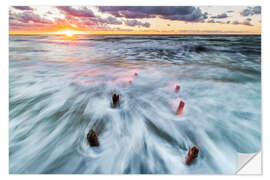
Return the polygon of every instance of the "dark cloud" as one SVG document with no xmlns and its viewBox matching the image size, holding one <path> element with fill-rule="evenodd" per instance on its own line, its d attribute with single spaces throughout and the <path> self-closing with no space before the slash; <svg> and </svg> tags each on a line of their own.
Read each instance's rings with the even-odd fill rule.
<svg viewBox="0 0 270 180">
<path fill-rule="evenodd" d="M 208 20 L 207 23 L 215 23 L 215 20 L 211 19 L 212 20 Z"/>
<path fill-rule="evenodd" d="M 110 31 L 129 31 L 130 32 L 134 30 L 130 29 L 124 28 L 115 27 L 111 28 L 113 27 L 105 26 L 107 27 L 102 27 L 102 29 L 95 29 L 97 30 Z"/>
<path fill-rule="evenodd" d="M 258 14 L 261 14 L 261 7 L 260 6 L 256 6 L 254 7 L 249 7 L 245 9 L 241 12 L 239 13 L 243 16 L 250 16 Z"/>
<path fill-rule="evenodd" d="M 103 18 L 99 18 L 101 17 L 97 18 L 97 20 L 98 22 L 108 24 L 121 25 L 122 23 L 123 22 L 114 17 L 110 16 L 111 17 Z"/>
<path fill-rule="evenodd" d="M 225 24 L 225 22 L 221 21 L 216 21 L 216 23 L 221 24 Z"/>
<path fill-rule="evenodd" d="M 139 21 L 135 20 L 128 20 L 124 21 L 126 25 L 134 27 L 132 26 L 136 26 L 149 28 L 150 27 L 150 23 L 147 22 L 143 23 Z"/>
<path fill-rule="evenodd" d="M 94 13 L 91 11 L 93 10 L 91 10 L 86 7 L 81 7 L 78 9 L 76 9 L 70 6 L 57 6 L 56 8 L 63 12 L 68 16 L 83 17 L 95 17 Z"/>
<path fill-rule="evenodd" d="M 197 22 L 202 21 L 207 18 L 207 13 L 202 13 L 201 9 L 197 7 L 189 6 L 99 6 L 98 9 L 102 12 L 106 12 L 116 17 L 124 17 L 129 19 L 140 18 L 150 18 L 159 17 L 165 19 L 173 20 L 177 20 L 191 22 Z"/>
<path fill-rule="evenodd" d="M 251 21 L 244 21 L 241 23 L 242 25 L 253 26 L 250 22 Z"/>
<path fill-rule="evenodd" d="M 122 21 L 121 21 L 116 18 L 111 16 L 109 17 L 103 18 L 99 16 L 96 16 L 91 9 L 89 9 L 86 7 L 82 7 L 74 8 L 70 6 L 58 6 L 56 8 L 63 12 L 66 16 L 66 18 L 70 24 L 75 24 L 80 27 L 87 27 L 85 28 L 92 27 L 90 28 L 97 27 L 105 27 L 105 26 L 110 24 L 117 25 L 121 25 L 122 23 Z"/>
<path fill-rule="evenodd" d="M 229 16 L 225 13 L 220 14 L 215 16 L 210 17 L 212 18 L 215 18 L 220 19 L 227 18 Z"/>
<path fill-rule="evenodd" d="M 69 23 L 74 24 L 79 27 L 88 28 L 107 28 L 108 25 L 119 25 L 123 24 L 122 21 L 121 21 L 116 18 L 111 16 L 109 17 L 103 18 L 99 16 L 95 17 L 90 17 L 92 18 L 79 17 L 81 18 L 75 17 L 77 18 L 73 19 L 73 23 L 70 19 L 69 22 Z M 71 20 L 73 18 L 75 18 L 71 16 Z"/>
<path fill-rule="evenodd" d="M 254 15 L 255 14 L 261 14 L 261 7 L 259 6 L 257 6 L 253 8 Z"/>
<path fill-rule="evenodd" d="M 228 10 L 227 13 L 233 13 L 235 11 L 231 10 Z"/>
<path fill-rule="evenodd" d="M 242 16 L 246 16 L 253 15 L 252 11 L 249 9 L 245 9 L 240 13 Z"/>
<path fill-rule="evenodd" d="M 245 21 L 241 22 L 237 21 L 233 21 L 232 24 L 236 25 L 240 25 L 253 26 L 250 22 L 251 21 Z"/>
<path fill-rule="evenodd" d="M 225 24 L 225 22 L 221 21 L 216 21 L 213 19 L 211 19 L 206 22 L 208 23 L 214 23 L 221 24 Z"/>
<path fill-rule="evenodd" d="M 28 6 L 11 6 L 14 8 L 18 10 L 26 11 L 30 10 L 28 11 L 32 11 L 34 9 Z"/>
<path fill-rule="evenodd" d="M 239 21 L 233 21 L 232 24 L 236 25 L 240 24 Z"/>
</svg>

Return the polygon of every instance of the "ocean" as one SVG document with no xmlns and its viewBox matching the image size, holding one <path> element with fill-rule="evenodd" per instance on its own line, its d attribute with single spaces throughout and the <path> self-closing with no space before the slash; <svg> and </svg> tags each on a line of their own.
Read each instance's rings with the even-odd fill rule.
<svg viewBox="0 0 270 180">
<path fill-rule="evenodd" d="M 237 167 L 237 153 L 254 153 L 261 150 L 261 36 L 254 35 L 177 35 L 167 36 L 87 35 L 78 35 L 71 39 L 63 36 L 51 35 L 10 35 L 9 44 L 9 173 L 14 174 L 35 174 L 39 173 L 60 174 L 174 174 L 233 174 Z M 187 166 L 184 161 L 191 146 L 197 146 L 200 151 L 193 165 Z M 90 129 L 97 131 L 100 147 L 89 147 L 86 136 Z M 120 94 L 120 107 L 111 108 L 112 93 Z M 176 112 L 180 99 L 185 103 L 183 114 L 178 116 Z M 180 85 L 180 92 L 175 91 L 175 85 Z"/>
</svg>

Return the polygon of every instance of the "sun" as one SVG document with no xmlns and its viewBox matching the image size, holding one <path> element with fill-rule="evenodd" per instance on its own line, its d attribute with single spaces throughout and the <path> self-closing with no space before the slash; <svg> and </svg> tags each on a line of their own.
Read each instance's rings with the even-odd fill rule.
<svg viewBox="0 0 270 180">
<path fill-rule="evenodd" d="M 65 38 L 63 39 L 72 40 L 73 40 L 77 38 L 77 34 L 78 35 L 86 34 L 85 31 L 82 31 L 74 29 L 66 28 L 68 29 L 61 29 L 57 31 L 52 32 L 51 34 L 59 35 L 63 37 Z"/>
<path fill-rule="evenodd" d="M 77 33 L 75 31 L 69 30 L 65 30 L 61 32 L 68 37 L 72 37 Z"/>
<path fill-rule="evenodd" d="M 74 39 L 76 35 L 81 34 L 83 33 L 80 31 L 78 31 L 70 29 L 62 29 L 64 30 L 60 30 L 53 33 L 55 34 L 62 35 L 65 37 L 67 38 L 65 39 Z"/>
</svg>

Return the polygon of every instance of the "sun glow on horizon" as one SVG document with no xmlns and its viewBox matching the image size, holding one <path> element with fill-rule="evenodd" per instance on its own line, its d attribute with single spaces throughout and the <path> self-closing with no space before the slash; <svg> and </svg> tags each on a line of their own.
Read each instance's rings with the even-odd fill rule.
<svg viewBox="0 0 270 180">
<path fill-rule="evenodd" d="M 70 30 L 64 30 L 59 32 L 60 34 L 64 34 L 66 36 L 71 38 L 72 37 L 76 34 L 76 31 Z"/>
<path fill-rule="evenodd" d="M 75 37 L 75 35 L 81 34 L 85 34 L 85 33 L 80 31 L 69 29 L 63 29 L 65 30 L 61 30 L 51 33 L 54 34 L 64 35 L 66 38 L 71 39 Z"/>
<path fill-rule="evenodd" d="M 66 31 L 64 32 L 66 36 L 71 37 L 75 34 L 74 32 L 70 31 Z"/>
</svg>

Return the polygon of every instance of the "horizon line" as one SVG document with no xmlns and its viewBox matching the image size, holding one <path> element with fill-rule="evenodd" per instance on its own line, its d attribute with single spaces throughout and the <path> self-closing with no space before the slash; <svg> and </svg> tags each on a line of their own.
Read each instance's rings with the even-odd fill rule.
<svg viewBox="0 0 270 180">
<path fill-rule="evenodd" d="M 181 35 L 261 35 L 261 33 L 228 33 L 195 33 L 176 34 L 170 34 L 172 33 L 166 34 L 162 33 L 162 34 L 153 33 L 155 34 L 149 34 L 147 33 L 143 34 L 137 33 L 139 34 L 134 33 L 134 34 L 125 33 L 121 34 L 123 33 L 116 34 L 112 33 L 113 34 L 108 33 L 100 34 L 93 34 L 87 33 L 89 34 L 81 33 L 77 33 L 73 35 L 75 36 L 80 35 L 91 35 L 96 36 L 113 35 L 128 35 L 133 36 L 131 35 L 142 36 L 150 36 L 148 35 L 157 36 L 163 36 L 161 35 L 167 36 L 172 35 L 170 36 Z M 9 33 L 9 35 L 42 35 L 59 36 L 65 36 L 65 34 L 60 34 L 62 33 L 57 34 L 43 33 Z"/>
</svg>

